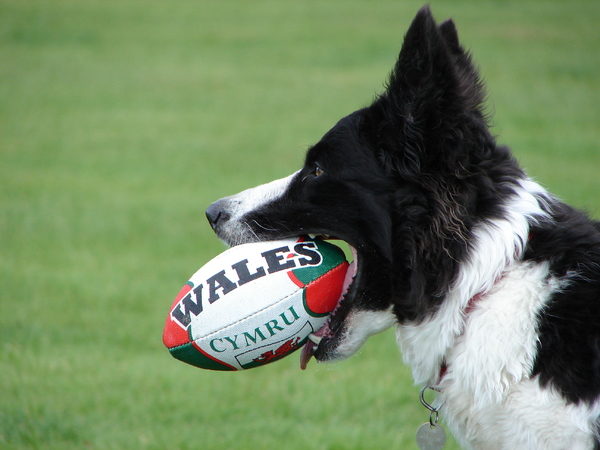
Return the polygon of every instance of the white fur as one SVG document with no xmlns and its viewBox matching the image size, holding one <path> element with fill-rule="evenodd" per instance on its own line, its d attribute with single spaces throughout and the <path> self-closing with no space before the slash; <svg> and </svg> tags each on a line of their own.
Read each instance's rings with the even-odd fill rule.
<svg viewBox="0 0 600 450">
<path fill-rule="evenodd" d="M 518 449 L 535 450 L 587 450 L 593 448 L 593 430 L 591 425 L 598 416 L 600 409 L 597 404 L 590 407 L 583 405 L 568 405 L 558 393 L 548 389 L 540 389 L 538 379 L 524 379 L 508 388 L 500 401 L 477 408 L 469 404 L 472 398 L 469 394 L 455 390 L 450 387 L 444 389 L 442 396 L 444 403 L 441 413 L 464 448 L 494 450 L 514 450 Z"/>
<path fill-rule="evenodd" d="M 475 448 L 567 448 L 571 447 L 549 447 L 543 441 L 545 434 L 550 433 L 548 439 L 553 442 L 561 442 L 554 433 L 564 433 L 570 427 L 568 434 L 571 438 L 580 434 L 579 427 L 588 425 L 571 423 L 566 415 L 571 412 L 563 399 L 557 394 L 541 388 L 536 381 L 529 380 L 535 357 L 537 340 L 536 327 L 536 316 L 552 292 L 561 288 L 561 282 L 550 277 L 547 263 L 516 263 L 506 271 L 502 279 L 477 303 L 475 310 L 468 315 L 464 331 L 446 357 L 448 370 L 439 385 L 445 413 L 449 424 L 465 443 L 469 443 Z M 542 420 L 541 415 L 545 424 L 541 429 L 526 426 L 529 420 L 532 426 Z M 536 402 L 536 397 L 546 405 Z"/>
<path fill-rule="evenodd" d="M 536 352 L 537 335 L 536 330 L 536 317 L 551 293 L 559 288 L 560 283 L 549 277 L 548 264 L 518 263 L 507 270 L 499 282 L 481 299 L 477 303 L 475 308 L 467 317 L 464 331 L 446 357 L 446 363 L 450 369 L 441 384 L 452 378 L 457 389 L 471 392 L 474 401 L 471 407 L 477 408 L 500 402 L 509 387 L 525 378 L 531 372 Z"/>
<path fill-rule="evenodd" d="M 341 339 L 341 343 L 336 349 L 336 354 L 337 358 L 346 358 L 354 354 L 364 343 L 370 336 L 377 334 L 393 326 L 397 321 L 391 307 L 384 311 L 374 311 L 352 310 L 345 320 L 346 330 Z"/>
<path fill-rule="evenodd" d="M 259 208 L 281 197 L 287 190 L 289 185 L 298 173 L 298 171 L 288 176 L 253 188 L 251 188 L 243 191 L 235 195 L 222 199 L 227 202 L 227 210 L 230 215 L 230 219 L 226 224 L 222 234 L 229 237 L 236 236 L 241 242 L 229 242 L 230 245 L 236 245 L 245 241 L 243 237 L 253 232 L 252 228 L 243 220 L 244 215 Z M 261 224 L 254 224 L 260 227 L 265 225 Z"/>
</svg>

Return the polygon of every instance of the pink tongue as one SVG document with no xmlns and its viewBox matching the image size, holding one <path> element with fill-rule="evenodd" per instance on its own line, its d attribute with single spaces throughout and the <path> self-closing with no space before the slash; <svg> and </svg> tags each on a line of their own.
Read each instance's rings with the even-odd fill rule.
<svg viewBox="0 0 600 450">
<path fill-rule="evenodd" d="M 305 370 L 309 361 L 313 355 L 316 348 L 317 348 L 317 344 L 316 344 L 309 340 L 307 340 L 301 351 L 300 362 L 300 369 Z"/>
</svg>

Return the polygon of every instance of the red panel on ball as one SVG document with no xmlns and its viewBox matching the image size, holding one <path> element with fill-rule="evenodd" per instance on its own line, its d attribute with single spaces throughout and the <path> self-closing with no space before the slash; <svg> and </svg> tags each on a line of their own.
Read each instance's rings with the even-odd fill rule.
<svg viewBox="0 0 600 450">
<path fill-rule="evenodd" d="M 307 285 L 305 289 L 305 303 L 309 314 L 317 316 L 325 315 L 334 310 L 342 293 L 343 284 L 349 265 L 345 260 L 343 263 L 323 275 L 316 280 Z"/>
<path fill-rule="evenodd" d="M 183 345 L 190 342 L 187 330 L 183 328 L 173 321 L 169 315 L 167 317 L 165 326 L 163 332 L 163 343 L 169 349 Z M 183 297 L 189 293 L 192 287 L 189 283 L 186 283 L 180 291 L 172 304 L 171 311 Z"/>
</svg>

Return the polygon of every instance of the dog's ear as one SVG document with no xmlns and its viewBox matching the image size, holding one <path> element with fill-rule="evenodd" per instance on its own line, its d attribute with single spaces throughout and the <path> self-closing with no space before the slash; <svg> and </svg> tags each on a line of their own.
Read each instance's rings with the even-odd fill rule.
<svg viewBox="0 0 600 450">
<path fill-rule="evenodd" d="M 395 100 L 395 104 L 403 106 L 405 115 L 414 117 L 415 113 L 422 115 L 427 113 L 426 108 L 431 108 L 438 105 L 430 104 L 442 96 L 452 95 L 456 85 L 457 71 L 449 47 L 460 48 L 457 32 L 447 25 L 442 28 L 444 32 L 440 31 L 434 19 L 428 6 L 424 6 L 417 14 L 406 33 L 403 46 L 389 81 L 387 88 L 386 95 Z"/>
<path fill-rule="evenodd" d="M 458 80 L 460 88 L 460 92 L 467 108 L 474 112 L 480 112 L 485 96 L 485 90 L 480 80 L 478 72 L 472 62 L 470 54 L 461 46 L 455 24 L 452 19 L 448 19 L 439 25 L 438 29 L 448 48 L 458 73 Z"/>
<path fill-rule="evenodd" d="M 438 28 L 449 49 L 454 53 L 463 53 L 463 50 L 460 44 L 456 27 L 452 19 L 448 19 L 440 24 Z"/>
<path fill-rule="evenodd" d="M 452 86 L 454 75 L 454 69 L 447 44 L 442 36 L 428 6 L 424 6 L 417 14 L 413 20 L 405 36 L 404 42 L 389 82 L 387 92 L 392 98 L 400 95 L 409 101 L 420 97 L 427 90 L 438 89 Z"/>
<path fill-rule="evenodd" d="M 394 167 L 416 175 L 428 164 L 446 164 L 446 169 L 452 172 L 462 164 L 456 160 L 458 149 L 456 138 L 463 131 L 465 115 L 476 116 L 483 121 L 484 116 L 479 109 L 483 96 L 477 73 L 471 63 L 469 55 L 461 47 L 454 23 L 450 20 L 437 25 L 428 6 L 424 6 L 416 15 L 406 34 L 403 46 L 389 80 L 386 90 L 370 109 L 377 133 L 380 155 L 386 162 L 395 161 Z"/>
</svg>

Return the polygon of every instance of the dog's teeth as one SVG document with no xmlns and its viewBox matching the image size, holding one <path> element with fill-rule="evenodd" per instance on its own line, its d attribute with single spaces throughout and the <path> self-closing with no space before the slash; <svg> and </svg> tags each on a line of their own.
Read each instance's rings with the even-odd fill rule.
<svg viewBox="0 0 600 450">
<path fill-rule="evenodd" d="M 312 342 L 318 345 L 321 341 L 322 340 L 322 336 L 318 336 L 312 333 L 311 332 L 308 337 Z"/>
</svg>

